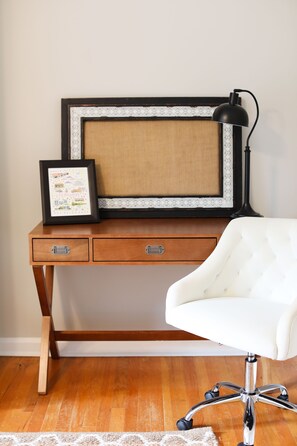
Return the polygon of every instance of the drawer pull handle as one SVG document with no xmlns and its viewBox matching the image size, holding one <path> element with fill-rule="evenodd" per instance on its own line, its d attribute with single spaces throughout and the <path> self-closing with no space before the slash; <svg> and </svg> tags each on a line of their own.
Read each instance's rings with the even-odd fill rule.
<svg viewBox="0 0 297 446">
<path fill-rule="evenodd" d="M 68 255 L 70 253 L 70 249 L 69 246 L 65 245 L 66 246 L 60 245 L 54 245 L 51 250 L 52 254 L 57 255 Z"/>
<path fill-rule="evenodd" d="M 163 245 L 147 245 L 145 249 L 146 254 L 149 255 L 157 254 L 158 255 L 162 255 L 165 251 L 165 249 Z"/>
</svg>

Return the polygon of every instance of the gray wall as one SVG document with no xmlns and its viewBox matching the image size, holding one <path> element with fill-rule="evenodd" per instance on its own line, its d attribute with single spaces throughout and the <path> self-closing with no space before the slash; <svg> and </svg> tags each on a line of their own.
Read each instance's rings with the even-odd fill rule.
<svg viewBox="0 0 297 446">
<path fill-rule="evenodd" d="M 35 0 L 0 0 L 1 66 L 0 74 L 1 204 L 1 256 L 0 337 L 34 337 L 40 335 L 40 312 L 32 273 L 29 264 L 27 234 L 41 219 L 38 160 L 43 159 L 60 159 L 60 101 L 61 97 L 158 96 L 225 96 L 234 88 L 249 88 L 258 98 L 261 113 L 259 122 L 252 140 L 252 188 L 251 197 L 254 208 L 267 216 L 297 218 L 297 204 L 295 198 L 297 187 L 296 167 L 297 163 L 296 136 L 297 70 L 296 53 L 297 31 L 297 4 L 296 0 Z M 191 271 L 192 267 L 137 267 L 67 268 L 58 271 L 55 284 L 55 310 L 57 328 L 164 328 L 164 302 L 166 291 L 171 282 Z M 242 96 L 252 118 L 254 111 L 253 103 L 248 96 Z"/>
</svg>

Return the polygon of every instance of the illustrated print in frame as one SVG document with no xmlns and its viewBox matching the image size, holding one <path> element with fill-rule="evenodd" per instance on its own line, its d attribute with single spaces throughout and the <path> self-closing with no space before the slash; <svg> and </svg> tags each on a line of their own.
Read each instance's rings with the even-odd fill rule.
<svg viewBox="0 0 297 446">
<path fill-rule="evenodd" d="M 99 214 L 97 194 L 97 188 L 95 164 L 95 160 L 90 159 L 86 160 L 40 160 L 40 174 L 42 203 L 43 223 L 48 224 L 93 223 L 99 221 Z"/>
</svg>

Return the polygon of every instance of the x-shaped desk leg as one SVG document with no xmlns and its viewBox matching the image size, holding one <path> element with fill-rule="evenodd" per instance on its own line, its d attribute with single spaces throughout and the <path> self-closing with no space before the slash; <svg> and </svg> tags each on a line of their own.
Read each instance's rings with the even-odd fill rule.
<svg viewBox="0 0 297 446">
<path fill-rule="evenodd" d="M 47 385 L 48 369 L 49 353 L 50 351 L 52 359 L 59 359 L 59 354 L 58 347 L 55 338 L 55 331 L 52 316 L 52 298 L 53 288 L 54 266 L 33 266 L 33 271 L 39 299 L 42 315 L 41 351 L 40 354 L 39 373 L 38 390 L 39 394 L 47 394 Z"/>
</svg>

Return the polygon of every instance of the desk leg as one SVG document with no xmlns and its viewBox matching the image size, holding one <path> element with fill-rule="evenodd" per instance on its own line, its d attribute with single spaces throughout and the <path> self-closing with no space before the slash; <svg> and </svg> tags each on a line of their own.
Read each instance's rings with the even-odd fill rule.
<svg viewBox="0 0 297 446">
<path fill-rule="evenodd" d="M 42 321 L 41 347 L 40 352 L 39 370 L 38 387 L 38 394 L 46 394 L 47 392 L 48 369 L 49 355 L 49 343 L 50 333 L 51 321 L 49 316 L 43 316 Z"/>
<path fill-rule="evenodd" d="M 57 344 L 55 338 L 55 331 L 51 312 L 52 304 L 53 281 L 54 273 L 54 266 L 45 266 L 45 275 L 43 266 L 33 266 L 33 271 L 39 299 L 42 315 L 43 316 L 42 321 L 41 347 L 38 391 L 41 394 L 46 394 L 47 388 L 48 362 L 49 350 L 51 354 L 52 359 L 59 359 L 59 354 Z"/>
</svg>

